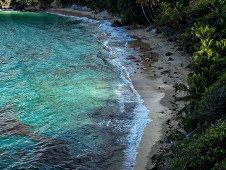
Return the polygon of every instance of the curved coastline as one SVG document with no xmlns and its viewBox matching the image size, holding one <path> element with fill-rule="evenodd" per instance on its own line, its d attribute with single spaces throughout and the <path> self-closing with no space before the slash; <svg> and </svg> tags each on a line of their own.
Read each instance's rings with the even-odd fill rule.
<svg viewBox="0 0 226 170">
<path fill-rule="evenodd" d="M 94 27 L 98 26 L 98 30 L 95 30 L 97 35 L 97 40 L 103 45 L 103 49 L 107 51 L 109 58 L 103 58 L 106 62 L 110 62 L 112 64 L 120 70 L 120 76 L 123 82 L 120 86 L 119 90 L 116 92 L 119 96 L 120 103 L 120 109 L 122 113 L 126 111 L 130 113 L 130 109 L 128 110 L 128 104 L 135 104 L 133 111 L 133 119 L 131 119 L 131 129 L 125 140 L 129 141 L 127 144 L 127 149 L 124 150 L 125 156 L 125 160 L 124 167 L 127 169 L 132 169 L 135 165 L 137 152 L 136 149 L 138 147 L 141 140 L 144 129 L 146 125 L 149 121 L 148 115 L 149 111 L 144 104 L 144 101 L 139 94 L 134 86 L 133 82 L 131 78 L 134 73 L 135 63 L 129 59 L 125 59 L 129 56 L 134 56 L 139 57 L 135 49 L 130 48 L 128 43 L 136 40 L 130 36 L 128 30 L 122 27 L 118 28 L 112 27 L 112 21 L 117 18 L 105 19 L 100 19 L 94 20 L 92 16 L 88 17 L 87 13 L 91 13 L 84 10 L 85 16 L 82 10 L 80 15 L 78 15 L 79 11 L 73 10 L 67 9 L 60 9 L 56 10 L 47 11 L 48 13 L 62 16 L 71 17 L 75 17 L 75 18 L 95 25 Z M 118 168 L 117 166 L 114 168 Z"/>
<path fill-rule="evenodd" d="M 142 104 L 144 99 L 144 105 L 148 108 L 149 112 L 148 116 L 152 123 L 147 124 L 143 133 L 140 130 L 142 138 L 140 143 L 138 139 L 137 147 L 136 151 L 139 153 L 132 156 L 136 162 L 135 166 L 131 165 L 131 169 L 135 169 L 140 170 L 153 168 L 155 163 L 150 160 L 161 148 L 167 148 L 167 144 L 165 144 L 164 139 L 168 134 L 173 125 L 177 123 L 174 120 L 175 114 L 184 104 L 176 102 L 173 96 L 184 95 L 175 93 L 174 84 L 180 82 L 186 82 L 185 78 L 189 71 L 186 67 L 191 61 L 189 55 L 176 51 L 175 44 L 167 41 L 166 37 L 159 35 L 154 31 L 147 31 L 143 29 L 128 30 L 130 36 L 137 40 L 131 41 L 127 46 L 138 53 L 134 53 L 135 59 L 127 59 L 128 61 L 122 69 L 122 73 L 124 77 L 131 81 L 130 88 L 138 92 L 136 95 Z M 97 18 L 93 16 L 92 12 L 71 10 L 69 9 L 58 9 L 49 11 L 48 12 L 71 16 L 82 17 L 86 17 L 93 20 L 106 20 L 111 22 L 117 18 L 104 15 Z M 170 59 L 165 56 L 165 52 L 173 52 L 172 61 L 167 60 Z M 171 122 L 171 127 L 165 124 L 169 119 Z M 132 76 L 129 76 L 127 70 L 130 70 Z M 167 74 L 163 74 L 164 71 L 168 71 Z"/>
<path fill-rule="evenodd" d="M 174 43 L 167 40 L 167 37 L 161 34 L 157 34 L 155 30 L 150 30 L 142 29 L 133 29 L 127 30 L 130 36 L 135 40 L 128 43 L 128 47 L 136 51 L 135 58 L 131 59 L 132 63 L 126 69 L 134 71 L 134 72 L 130 78 L 134 87 L 144 101 L 144 104 L 149 111 L 148 116 L 151 122 L 146 125 L 142 134 L 142 138 L 138 145 L 139 145 L 136 149 L 137 154 L 136 157 L 135 165 L 132 169 L 139 170 L 151 169 L 155 167 L 156 160 L 152 159 L 160 154 L 162 150 L 167 149 L 170 144 L 165 138 L 170 134 L 171 129 L 176 128 L 177 123 L 175 119 L 177 111 L 184 107 L 184 102 L 175 101 L 175 97 L 184 95 L 184 92 L 176 92 L 174 86 L 179 83 L 186 83 L 187 74 L 191 71 L 187 67 L 191 62 L 191 56 L 187 54 L 176 50 L 178 46 Z M 104 14 L 94 17 L 91 11 L 82 11 L 67 9 L 58 9 L 50 11 L 65 15 L 81 17 L 85 17 L 97 20 L 107 20 L 111 22 L 119 18 L 114 17 Z M 174 59 L 171 62 L 166 54 L 167 52 L 172 52 L 172 56 L 169 56 Z"/>
<path fill-rule="evenodd" d="M 160 156 L 162 151 L 167 150 L 171 144 L 167 138 L 173 129 L 177 128 L 176 114 L 184 107 L 185 103 L 182 101 L 177 101 L 176 98 L 186 95 L 184 94 L 186 93 L 177 91 L 175 88 L 180 83 L 186 84 L 186 78 L 190 71 L 188 67 L 192 60 L 191 56 L 188 54 L 177 50 L 177 44 L 171 41 L 168 41 L 167 37 L 161 34 L 156 33 L 156 30 L 135 29 L 130 31 L 130 35 L 136 37 L 138 41 L 133 41 L 130 47 L 140 47 L 140 53 L 143 59 L 143 62 L 139 63 L 138 66 L 146 68 L 142 74 L 136 74 L 132 77 L 134 85 L 144 101 L 145 106 L 150 110 L 149 116 L 152 121 L 145 128 L 141 143 L 137 149 L 138 153 L 136 160 L 135 170 L 154 169 L 158 157 Z M 167 52 L 172 55 L 167 56 Z"/>
<path fill-rule="evenodd" d="M 79 23 L 88 29 L 93 27 L 88 34 L 89 36 L 93 36 L 93 38 L 98 47 L 98 51 L 87 50 L 92 53 L 95 51 L 95 56 L 108 68 L 114 73 L 115 72 L 118 78 L 117 79 L 115 91 L 113 91 L 117 99 L 117 112 L 111 111 L 106 109 L 106 118 L 99 116 L 100 120 L 96 122 L 98 127 L 109 129 L 109 134 L 111 134 L 115 140 L 114 139 L 110 146 L 107 138 L 105 139 L 108 145 L 109 149 L 108 155 L 111 155 L 111 150 L 114 154 L 113 158 L 110 158 L 106 161 L 109 165 L 107 169 L 111 169 L 113 167 L 120 169 L 133 169 L 135 161 L 136 155 L 136 149 L 142 136 L 143 129 L 145 126 L 148 120 L 146 107 L 143 105 L 143 101 L 140 96 L 135 89 L 130 79 L 130 74 L 127 69 L 125 65 L 133 63 L 129 60 L 124 59 L 134 51 L 127 48 L 127 42 L 133 40 L 128 36 L 128 32 L 123 28 L 115 28 L 111 27 L 111 23 L 108 21 L 98 21 L 85 18 L 80 18 L 72 16 L 73 17 L 67 17 L 66 19 L 73 23 L 77 23 L 77 20 L 80 20 Z M 56 18 L 60 21 L 61 19 L 65 20 L 65 17 L 59 17 L 43 13 L 36 14 L 41 15 L 52 18 L 50 17 Z M 106 150 L 104 148 L 100 155 L 100 159 L 106 159 L 104 154 Z M 19 14 L 24 15 L 37 15 L 34 13 L 27 13 L 18 12 Z M 110 128 L 114 129 L 114 133 L 110 133 Z M 58 15 L 66 16 L 62 14 L 58 14 Z M 74 37 L 72 36 L 73 42 L 75 37 Z M 102 163 L 97 164 L 102 166 Z M 49 24 L 50 27 L 54 25 Z M 63 37 L 67 39 L 67 36 Z M 63 63 L 65 61 L 60 61 Z M 144 114 L 137 115 L 141 113 Z"/>
</svg>

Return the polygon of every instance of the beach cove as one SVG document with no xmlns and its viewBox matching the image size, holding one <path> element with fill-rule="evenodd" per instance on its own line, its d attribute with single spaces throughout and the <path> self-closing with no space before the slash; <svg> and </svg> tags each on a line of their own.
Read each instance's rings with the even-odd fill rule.
<svg viewBox="0 0 226 170">
<path fill-rule="evenodd" d="M 139 122 L 133 122 L 134 124 L 139 123 L 141 119 L 143 123 L 135 130 L 134 135 L 138 132 L 141 134 L 135 137 L 131 136 L 133 145 L 129 148 L 131 152 L 127 153 L 132 153 L 126 169 L 136 169 L 140 170 L 152 167 L 151 157 L 162 147 L 165 135 L 166 137 L 169 132 L 170 128 L 166 123 L 170 120 L 174 125 L 173 119 L 174 113 L 182 106 L 174 101 L 175 91 L 174 87 L 175 83 L 185 83 L 185 78 L 189 71 L 186 67 L 191 61 L 190 57 L 182 52 L 177 50 L 176 46 L 172 42 L 168 42 L 166 37 L 164 37 L 160 34 L 158 34 L 153 30 L 148 31 L 144 29 L 137 29 L 133 30 L 129 30 L 128 32 L 130 36 L 137 40 L 133 41 L 128 37 L 124 37 L 124 43 L 115 45 L 113 40 L 112 42 L 113 46 L 110 47 L 112 51 L 116 50 L 115 55 L 121 55 L 123 56 L 120 61 L 125 68 L 122 69 L 123 78 L 124 82 L 121 84 L 127 84 L 126 89 L 129 89 L 128 93 L 136 91 L 140 94 L 135 94 L 134 98 L 141 96 L 139 100 L 141 105 L 138 107 L 137 114 L 142 110 L 144 114 L 140 119 L 135 119 Z M 87 17 L 91 19 L 96 19 L 91 12 L 83 11 L 74 11 L 66 9 L 52 10 L 52 12 L 64 15 L 82 17 Z M 109 164 L 103 165 L 109 169 L 124 167 L 122 157 L 118 157 L 117 162 L 122 162 L 117 165 L 113 165 L 109 168 Z M 140 143 L 143 130 L 142 127 L 144 127 L 148 121 L 145 108 L 142 108 L 142 103 L 144 99 L 144 104 L 150 112 L 149 115 L 150 121 L 145 128 L 143 136 Z M 128 41 L 128 54 L 124 51 L 120 52 L 116 47 L 124 44 Z M 109 26 L 108 29 L 102 30 L 102 32 L 106 37 L 111 36 L 115 38 L 112 34 Z M 135 106 L 129 106 L 127 111 L 125 105 L 121 107 L 119 112 L 129 113 L 131 108 Z M 107 18 L 110 16 L 102 16 L 102 18 L 97 18 L 97 20 L 103 20 L 112 21 L 116 18 Z M 124 150 L 123 145 L 112 152 L 119 151 L 118 155 L 121 155 L 120 150 Z M 115 114 L 109 114 L 107 118 L 114 119 Z M 139 143 L 138 152 L 137 157 L 135 150 Z M 107 58 L 101 58 L 102 62 L 106 62 Z M 104 48 L 109 49 L 108 42 Z M 124 128 L 127 129 L 131 129 L 130 125 Z M 166 56 L 166 53 L 173 53 L 169 56 Z M 115 61 L 115 65 L 119 64 L 119 61 Z M 135 160 L 136 156 L 136 164 L 131 163 Z M 117 120 L 124 118 L 119 116 Z M 118 126 L 117 122 L 114 126 L 114 128 Z M 109 159 L 109 155 L 106 155 L 106 159 Z M 111 164 L 117 160 L 111 160 Z M 123 35 L 126 33 L 124 32 L 118 35 Z M 107 112 L 105 107 L 103 113 Z M 97 115 L 102 112 L 98 110 Z M 98 23 L 93 22 L 94 26 Z M 101 39 L 100 42 L 106 42 Z M 132 84 L 127 82 L 131 80 Z M 105 122 L 108 128 L 108 122 Z M 121 94 L 120 90 L 117 94 Z M 106 118 L 104 114 L 102 118 Z M 109 154 L 108 150 L 105 154 Z M 98 160 L 96 160 L 96 164 L 98 164 Z"/>
<path fill-rule="evenodd" d="M 170 141 L 167 140 L 167 136 L 169 136 L 173 130 L 177 127 L 176 114 L 183 108 L 185 103 L 182 101 L 176 101 L 176 98 L 186 95 L 183 91 L 176 91 L 175 87 L 179 84 L 182 83 L 186 84 L 186 76 L 190 73 L 190 69 L 187 66 L 191 63 L 192 59 L 190 55 L 180 50 L 176 43 L 169 41 L 167 37 L 158 32 L 154 29 L 146 28 L 128 28 L 129 35 L 134 38 L 134 41 L 129 42 L 128 47 L 135 50 L 137 55 L 139 56 L 126 58 L 134 62 L 126 68 L 132 69 L 134 74 L 131 77 L 132 83 L 144 101 L 144 105 L 149 109 L 149 119 L 150 121 L 146 126 L 142 135 L 141 141 L 137 149 L 136 163 L 134 169 L 139 170 L 155 168 L 156 159 L 163 151 L 168 149 L 171 145 Z M 53 11 L 62 14 L 72 16 L 87 17 L 91 19 L 102 20 L 107 20 L 113 23 L 116 20 L 121 20 L 117 17 L 112 17 L 105 12 L 101 13 L 97 16 L 94 16 L 93 11 L 85 11 L 66 9 L 58 9 Z"/>
</svg>

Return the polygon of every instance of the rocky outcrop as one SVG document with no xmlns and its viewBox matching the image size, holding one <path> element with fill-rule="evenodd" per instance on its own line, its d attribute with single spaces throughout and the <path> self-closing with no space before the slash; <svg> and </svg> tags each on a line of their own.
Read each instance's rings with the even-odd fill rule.
<svg viewBox="0 0 226 170">
<path fill-rule="evenodd" d="M 57 8 L 62 7 L 62 3 L 61 0 L 54 0 L 51 4 L 50 6 L 53 8 Z"/>
<path fill-rule="evenodd" d="M 29 6 L 24 9 L 24 10 L 30 12 L 34 12 L 40 10 L 35 6 Z"/>
<path fill-rule="evenodd" d="M 122 25 L 120 21 L 116 20 L 112 23 L 112 27 L 121 27 Z"/>
</svg>

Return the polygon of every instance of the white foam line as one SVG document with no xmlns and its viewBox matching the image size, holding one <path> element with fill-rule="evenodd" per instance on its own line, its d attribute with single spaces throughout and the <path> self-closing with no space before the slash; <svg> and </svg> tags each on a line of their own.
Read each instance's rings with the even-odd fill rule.
<svg viewBox="0 0 226 170">
<path fill-rule="evenodd" d="M 119 58 L 112 56 L 116 55 L 129 50 L 128 47 L 128 42 L 125 43 L 125 48 L 114 48 L 109 45 L 110 39 L 107 40 L 103 42 L 104 46 L 109 49 L 110 53 L 110 58 L 116 58 L 113 60 L 111 60 L 114 65 L 118 67 L 121 71 L 120 76 L 123 80 L 125 84 L 129 85 L 129 88 L 132 89 L 132 93 L 135 94 L 137 103 L 136 109 L 135 107 L 134 111 L 135 117 L 134 121 L 134 125 L 132 129 L 131 130 L 131 135 L 129 136 L 128 137 L 130 141 L 130 145 L 127 151 L 125 152 L 129 152 L 128 159 L 127 161 L 131 164 L 126 166 L 127 168 L 130 166 L 135 164 L 136 154 L 136 148 L 138 147 L 141 140 L 144 129 L 146 125 L 150 120 L 148 119 L 148 115 L 149 111 L 144 105 L 144 101 L 136 90 L 131 80 L 129 71 L 127 69 L 122 63 L 120 60 L 120 56 Z M 125 102 L 121 96 L 120 97 L 120 101 L 121 105 L 120 108 L 123 109 L 122 111 L 124 111 L 124 103 Z M 117 40 L 117 32 L 114 34 L 111 32 L 111 34 L 116 36 L 116 37 L 112 36 L 108 38 L 116 38 Z M 126 34 L 126 37 L 124 37 L 128 40 L 126 41 L 133 40 L 132 38 L 128 38 Z M 104 31 L 108 30 L 109 28 L 108 29 L 104 29 Z M 101 26 L 99 26 L 99 29 L 101 29 Z M 114 30 L 110 29 L 110 32 Z M 125 55 L 124 58 L 121 58 L 123 59 L 125 60 Z M 130 52 L 130 54 L 132 53 L 134 52 Z"/>
<path fill-rule="evenodd" d="M 119 52 L 123 56 L 123 54 L 122 53 L 134 54 L 136 52 L 133 50 L 129 50 L 128 45 L 128 41 L 130 41 L 134 40 L 134 39 L 128 36 L 128 34 L 124 28 L 115 28 L 111 27 L 111 23 L 108 21 L 99 21 L 87 18 L 88 17 L 83 17 L 69 16 L 57 13 L 47 11 L 49 12 L 46 13 L 72 18 L 86 22 L 95 23 L 101 23 L 98 27 L 99 30 L 106 33 L 106 37 L 109 33 L 108 39 L 103 42 L 104 49 L 108 51 L 109 53 L 109 58 L 113 60 L 109 60 L 113 63 L 112 64 L 121 69 L 120 77 L 123 79 L 125 85 L 126 84 L 130 86 L 128 87 L 133 90 L 132 91 L 136 98 L 137 105 L 135 109 L 134 110 L 134 114 L 135 118 L 133 123 L 134 125 L 132 129 L 131 130 L 131 134 L 127 137 L 130 141 L 130 145 L 126 151 L 124 151 L 129 153 L 127 159 L 128 159 L 126 163 L 129 163 L 129 165 L 125 165 L 128 170 L 129 166 L 132 170 L 135 164 L 136 156 L 136 148 L 138 147 L 142 137 L 146 124 L 150 121 L 148 117 L 149 110 L 145 107 L 144 102 L 144 101 L 136 90 L 130 78 L 130 74 L 126 67 L 122 64 L 123 62 L 119 60 L 121 59 L 125 61 L 125 54 L 124 55 L 124 57 L 119 57 L 117 57 Z M 116 42 L 124 42 L 125 47 L 120 50 L 120 49 L 116 47 L 114 48 L 109 45 L 110 41 L 110 40 L 114 40 L 115 43 Z M 123 98 L 122 94 L 119 93 L 120 96 L 118 97 L 120 104 L 120 109 L 123 113 L 124 109 L 124 103 L 126 102 Z M 109 125 L 109 122 L 106 124 Z"/>
</svg>

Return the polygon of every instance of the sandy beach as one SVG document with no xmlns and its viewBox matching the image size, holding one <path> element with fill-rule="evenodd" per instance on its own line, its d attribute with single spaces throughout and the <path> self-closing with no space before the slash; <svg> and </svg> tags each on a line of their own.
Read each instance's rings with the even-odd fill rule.
<svg viewBox="0 0 226 170">
<path fill-rule="evenodd" d="M 148 31 L 144 29 L 135 29 L 130 31 L 130 35 L 137 37 L 137 41 L 130 43 L 130 47 L 140 47 L 141 62 L 137 63 L 137 71 L 132 78 L 134 86 L 141 96 L 144 101 L 145 106 L 150 110 L 149 117 L 151 121 L 146 127 L 140 144 L 137 150 L 138 154 L 137 154 L 135 170 L 153 169 L 155 165 L 155 160 L 151 158 L 155 157 L 170 145 L 165 139 L 169 135 L 172 128 L 176 128 L 177 123 L 175 120 L 176 113 L 183 107 L 184 103 L 182 102 L 176 101 L 176 97 L 178 97 L 185 94 L 177 92 L 174 87 L 178 84 L 182 83 L 186 83 L 186 76 L 189 72 L 188 66 L 191 61 L 191 57 L 187 54 L 181 51 L 177 51 L 177 46 L 175 43 L 167 41 L 167 38 L 161 34 L 157 34 L 155 30 Z"/>
<path fill-rule="evenodd" d="M 131 36 L 138 40 L 136 40 L 128 44 L 130 48 L 139 48 L 139 58 L 134 59 L 136 67 L 134 69 L 134 74 L 131 78 L 135 88 L 141 96 L 144 101 L 145 106 L 149 109 L 150 113 L 149 112 L 150 123 L 145 128 L 141 142 L 137 150 L 137 154 L 136 163 L 134 169 L 137 170 L 152 169 L 155 165 L 155 161 L 154 157 L 160 153 L 169 146 L 165 139 L 169 134 L 171 130 L 176 127 L 177 122 L 175 120 L 176 113 L 185 105 L 181 102 L 176 101 L 176 97 L 184 94 L 176 91 L 174 87 L 178 84 L 182 83 L 186 83 L 186 77 L 189 72 L 188 66 L 191 61 L 191 56 L 183 52 L 178 50 L 178 46 L 174 43 L 167 40 L 167 37 L 157 33 L 155 29 L 148 29 L 142 28 L 140 29 L 130 29 L 128 30 Z M 103 19 L 111 21 L 118 19 L 107 14 L 106 12 L 96 15 L 91 11 L 82 11 L 67 9 L 54 9 L 49 12 L 61 13 L 60 14 L 83 17 L 87 17 L 93 19 L 101 20 Z"/>
</svg>

